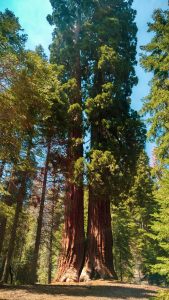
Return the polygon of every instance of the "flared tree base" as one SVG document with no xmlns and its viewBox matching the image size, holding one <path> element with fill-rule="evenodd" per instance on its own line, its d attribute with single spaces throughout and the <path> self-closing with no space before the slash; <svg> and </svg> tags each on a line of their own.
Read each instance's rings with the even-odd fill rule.
<svg viewBox="0 0 169 300">
<path fill-rule="evenodd" d="M 80 278 L 80 282 L 84 282 L 97 279 L 100 279 L 107 280 L 109 279 L 114 280 L 112 279 L 117 280 L 117 276 L 114 270 L 112 271 L 103 264 L 98 261 L 98 263 L 96 260 L 95 264 L 91 264 L 89 263 L 84 266 L 81 273 Z"/>
<path fill-rule="evenodd" d="M 59 282 L 78 282 L 79 280 L 79 275 L 78 271 L 74 268 L 73 267 L 68 269 L 64 272 L 59 272 L 59 277 L 58 275 L 52 283 Z"/>
</svg>

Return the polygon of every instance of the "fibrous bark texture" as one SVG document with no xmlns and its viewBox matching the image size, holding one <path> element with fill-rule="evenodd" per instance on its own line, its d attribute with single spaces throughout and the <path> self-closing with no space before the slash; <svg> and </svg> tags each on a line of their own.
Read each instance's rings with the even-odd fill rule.
<svg viewBox="0 0 169 300">
<path fill-rule="evenodd" d="M 79 277 L 82 266 L 84 255 L 84 237 L 83 214 L 83 191 L 82 187 L 76 187 L 73 183 L 69 188 L 69 193 L 67 194 L 65 206 L 65 218 L 64 231 L 63 244 L 63 248 L 61 256 L 57 275 L 55 281 L 68 282 L 70 281 L 75 282 L 79 280 Z"/>
<path fill-rule="evenodd" d="M 78 183 L 74 183 L 74 175 L 75 165 L 77 161 L 83 157 L 83 132 L 82 111 L 79 111 L 74 118 L 70 121 L 71 123 L 69 130 L 69 142 L 67 156 L 67 180 L 66 189 L 67 191 L 65 199 L 65 218 L 63 240 L 63 247 L 61 255 L 60 260 L 58 271 L 55 281 L 68 282 L 78 282 L 84 259 L 84 214 L 83 191 L 83 174 L 80 174 L 78 181 Z M 76 46 L 75 48 L 76 56 L 75 63 L 72 75 L 76 79 L 77 87 L 76 93 L 74 99 L 72 100 L 72 104 L 78 104 L 81 109 L 82 107 L 81 84 L 81 64 L 80 51 L 77 45 L 78 43 L 80 31 L 80 21 L 81 17 L 80 6 L 77 11 L 77 23 L 74 29 L 74 41 Z"/>
<path fill-rule="evenodd" d="M 89 194 L 88 222 L 87 247 L 86 246 L 85 260 L 84 266 L 80 277 L 80 281 L 87 281 L 91 279 L 101 278 L 104 279 L 116 279 L 117 277 L 114 268 L 113 263 L 113 259 L 112 248 L 113 244 L 111 224 L 110 202 L 106 197 L 105 199 L 97 197 L 90 191 Z"/>
</svg>

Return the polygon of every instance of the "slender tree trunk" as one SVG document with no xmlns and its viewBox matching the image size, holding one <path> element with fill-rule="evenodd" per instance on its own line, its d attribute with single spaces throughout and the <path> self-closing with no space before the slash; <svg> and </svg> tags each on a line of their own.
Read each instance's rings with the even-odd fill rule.
<svg viewBox="0 0 169 300">
<path fill-rule="evenodd" d="M 47 152 L 45 166 L 44 172 L 44 176 L 42 190 L 40 205 L 39 214 L 37 222 L 37 227 L 35 244 L 32 262 L 32 283 L 35 283 L 37 280 L 37 275 L 38 261 L 40 245 L 41 240 L 41 236 L 43 220 L 43 215 L 45 199 L 47 182 L 48 169 L 50 154 L 51 145 L 51 141 L 48 143 Z"/>
<path fill-rule="evenodd" d="M 55 191 L 52 198 L 51 216 L 51 225 L 50 230 L 49 247 L 49 257 L 48 274 L 48 284 L 50 284 L 52 279 L 52 260 L 53 244 L 53 234 L 54 220 L 55 204 L 56 204 Z M 54 190 L 55 188 L 55 181 L 54 183 Z"/>
<path fill-rule="evenodd" d="M 27 176 L 26 171 L 23 175 L 21 183 L 21 187 L 20 187 L 17 199 L 15 213 L 13 222 L 12 227 L 9 243 L 4 268 L 1 281 L 3 282 L 7 282 L 8 280 L 9 273 L 12 259 L 13 254 L 16 240 L 16 237 L 19 220 L 20 214 L 22 210 L 23 202 L 26 192 L 26 178 Z"/>
<path fill-rule="evenodd" d="M 92 194 L 92 190 L 90 188 L 89 193 L 88 221 L 87 245 L 85 257 L 85 261 L 83 269 L 80 277 L 80 281 L 87 281 L 91 279 L 101 278 L 104 279 L 116 279 L 117 277 L 114 269 L 113 260 L 112 248 L 113 244 L 111 223 L 110 202 L 107 197 L 105 199 L 97 197 Z"/>
<path fill-rule="evenodd" d="M 52 280 L 52 254 L 53 246 L 52 248 L 53 240 L 53 215 L 52 217 L 52 222 L 50 235 L 49 246 L 49 258 L 48 273 L 48 284 L 50 284 Z"/>
<path fill-rule="evenodd" d="M 3 160 L 0 164 L 0 180 L 2 177 L 5 165 L 5 162 Z"/>
<path fill-rule="evenodd" d="M 122 262 L 121 251 L 120 253 L 120 275 L 121 283 L 123 281 L 123 277 L 122 266 Z"/>
<path fill-rule="evenodd" d="M 13 176 L 13 172 L 12 172 L 8 187 L 8 193 L 11 195 L 4 196 L 4 203 L 9 206 L 11 206 L 13 203 L 13 199 L 12 195 L 14 194 L 15 185 L 15 181 Z M 5 236 L 6 227 L 7 223 L 7 217 L 3 215 L 1 215 L 0 218 L 0 256 L 3 248 L 3 247 Z"/>
<path fill-rule="evenodd" d="M 5 235 L 7 221 L 7 218 L 3 216 L 1 216 L 0 219 L 0 256 L 3 248 L 3 246 Z"/>
<path fill-rule="evenodd" d="M 0 216 L 0 256 L 2 251 L 4 238 L 5 236 L 6 222 L 7 222 L 6 218 L 3 217 L 5 216 Z M 2 178 L 2 177 L 5 164 L 3 160 L 0 164 L 0 182 Z"/>
</svg>

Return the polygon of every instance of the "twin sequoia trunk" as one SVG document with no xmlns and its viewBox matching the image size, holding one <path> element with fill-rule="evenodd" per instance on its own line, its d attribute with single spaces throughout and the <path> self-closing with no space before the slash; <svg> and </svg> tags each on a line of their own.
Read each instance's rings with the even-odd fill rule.
<svg viewBox="0 0 169 300">
<path fill-rule="evenodd" d="M 67 177 L 67 181 L 65 205 L 65 222 L 64 226 L 63 247 L 58 270 L 58 273 L 55 280 L 64 282 L 73 281 L 75 282 L 79 280 L 79 278 L 82 267 L 84 256 L 84 217 L 83 194 L 83 178 L 82 174 L 78 184 L 74 183 L 74 167 L 77 160 L 83 157 L 83 146 L 82 142 L 83 136 L 82 113 L 80 110 L 75 117 L 71 120 L 70 133 L 69 131 L 70 137 L 68 150 Z M 81 84 L 81 74 L 80 51 L 78 48 L 78 43 L 79 39 L 81 18 L 80 5 L 77 12 L 77 23 L 75 27 L 75 34 L 74 38 L 75 46 L 75 51 L 77 52 L 75 64 L 73 73 L 73 77 L 76 78 L 77 88 L 76 95 L 72 103 L 73 104 L 79 104 L 80 108 L 82 107 Z"/>
<path fill-rule="evenodd" d="M 61 255 L 59 259 L 59 266 L 57 275 L 55 281 L 67 282 L 69 281 L 78 282 L 79 278 L 82 267 L 84 256 L 84 216 L 83 193 L 83 175 L 80 176 L 78 184 L 74 183 L 74 167 L 77 160 L 83 156 L 83 147 L 81 143 L 79 146 L 73 147 L 72 142 L 73 140 L 82 139 L 82 125 L 78 123 L 78 126 L 73 125 L 70 142 L 70 146 L 68 150 L 67 177 L 66 181 L 66 185 L 65 208 L 65 212 L 64 217 L 65 217 L 63 238 L 62 242 L 63 246 Z"/>
<path fill-rule="evenodd" d="M 79 280 L 79 277 L 82 266 L 84 255 L 84 241 L 83 210 L 83 189 L 80 187 L 76 187 L 73 183 L 69 188 L 69 190 L 66 198 L 65 209 L 65 218 L 64 233 L 63 244 L 64 246 L 59 265 L 59 270 L 56 279 L 56 281 L 66 282 L 71 281 L 75 282 Z"/>
<path fill-rule="evenodd" d="M 113 279 L 117 279 L 113 264 L 113 259 L 112 248 L 113 244 L 111 224 L 110 202 L 107 198 L 103 199 L 100 199 L 94 195 L 93 196 L 91 190 L 89 193 L 88 224 L 87 243 L 85 258 L 85 261 L 83 269 L 80 277 L 80 281 L 87 281 L 91 279 L 101 278 L 104 279 L 112 278 Z"/>
</svg>

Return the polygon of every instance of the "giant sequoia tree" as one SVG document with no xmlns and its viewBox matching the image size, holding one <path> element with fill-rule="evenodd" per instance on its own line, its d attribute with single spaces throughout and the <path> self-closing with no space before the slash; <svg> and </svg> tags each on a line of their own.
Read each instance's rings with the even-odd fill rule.
<svg viewBox="0 0 169 300">
<path fill-rule="evenodd" d="M 135 12 L 131 7 L 132 1 L 128 2 L 122 1 L 104 1 L 104 3 L 96 3 L 92 21 L 93 27 L 93 33 L 97 32 L 97 35 L 89 42 L 93 44 L 92 71 L 93 78 L 89 92 L 89 97 L 86 102 L 86 109 L 91 135 L 91 143 L 89 173 L 89 197 L 87 247 L 84 267 L 80 279 L 85 280 L 94 277 L 99 277 L 103 278 L 112 277 L 116 277 L 113 265 L 112 246 L 113 241 L 111 227 L 110 201 L 113 198 L 117 200 L 122 192 L 127 191 L 131 183 L 130 179 L 134 173 L 136 163 L 139 151 L 142 149 L 145 137 L 145 131 L 136 112 L 132 111 L 130 107 L 130 97 L 133 85 L 137 82 L 134 69 L 136 49 L 136 36 L 137 28 L 134 22 Z"/>
<path fill-rule="evenodd" d="M 123 187 L 129 188 L 130 183 L 128 179 L 134 168 L 138 152 L 143 146 L 145 133 L 138 116 L 130 107 L 130 98 L 132 87 L 137 81 L 134 70 L 136 50 L 136 35 L 137 29 L 134 21 L 135 13 L 131 6 L 133 1 L 89 1 L 71 0 L 63 1 L 51 0 L 53 14 L 47 17 L 51 25 L 55 25 L 53 36 L 53 42 L 50 48 L 51 52 L 51 60 L 63 65 L 65 70 L 63 81 L 71 78 L 75 80 L 75 85 L 70 97 L 70 124 L 68 134 L 67 161 L 67 193 L 65 203 L 65 220 L 64 247 L 57 277 L 58 280 L 78 280 L 82 267 L 84 252 L 83 205 L 83 193 L 82 180 L 83 167 L 82 134 L 83 124 L 82 113 L 83 103 L 85 103 L 91 140 L 91 147 L 89 156 L 90 162 L 88 170 L 89 196 L 88 230 L 87 243 L 85 254 L 85 263 L 80 280 L 84 280 L 94 277 L 116 277 L 113 265 L 111 221 L 110 212 L 110 201 L 113 193 L 119 195 L 120 191 L 117 187 L 123 180 Z M 81 171 L 78 182 L 74 175 Z"/>
<path fill-rule="evenodd" d="M 79 277 L 80 271 L 82 265 L 84 249 L 83 199 L 83 175 L 81 174 L 77 184 L 74 180 L 75 165 L 82 165 L 83 149 L 82 102 L 82 77 L 81 54 L 81 47 L 80 43 L 81 39 L 81 35 L 82 17 L 83 11 L 79 1 L 51 1 L 53 12 L 52 16 L 48 16 L 48 19 L 51 24 L 55 24 L 54 39 L 51 49 L 51 60 L 59 64 L 64 65 L 64 76 L 63 81 L 73 78 L 71 91 L 70 94 L 70 101 L 69 114 L 70 118 L 69 123 L 67 147 L 67 159 L 66 163 L 67 167 L 66 178 L 65 216 L 64 241 L 63 239 L 64 246 L 58 274 L 56 279 L 63 281 L 72 280 L 77 281 Z"/>
</svg>

